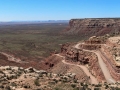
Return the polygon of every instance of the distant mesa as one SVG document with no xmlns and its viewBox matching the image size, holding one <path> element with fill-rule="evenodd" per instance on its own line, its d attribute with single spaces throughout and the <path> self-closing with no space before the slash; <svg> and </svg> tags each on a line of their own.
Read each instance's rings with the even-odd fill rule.
<svg viewBox="0 0 120 90">
<path fill-rule="evenodd" d="M 4 22 L 0 21 L 0 25 L 6 25 L 19 24 L 34 24 L 47 23 L 69 23 L 69 20 L 39 20 L 37 21 L 6 21 Z"/>
<path fill-rule="evenodd" d="M 99 36 L 100 36 L 110 33 L 108 34 L 112 33 L 110 34 L 115 33 L 119 33 L 120 31 L 120 18 L 86 18 L 84 19 L 71 19 L 69 22 L 69 27 L 62 31 L 63 34 L 72 35 L 78 35 L 82 36 L 86 37 L 85 36 L 89 37 L 94 35 Z"/>
</svg>

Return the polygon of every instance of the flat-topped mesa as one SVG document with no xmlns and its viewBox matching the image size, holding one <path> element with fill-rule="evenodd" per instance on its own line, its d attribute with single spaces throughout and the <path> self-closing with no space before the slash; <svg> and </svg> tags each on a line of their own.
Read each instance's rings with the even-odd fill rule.
<svg viewBox="0 0 120 90">
<path fill-rule="evenodd" d="M 120 18 L 86 18 L 84 19 L 71 19 L 69 23 L 69 28 L 64 32 L 67 34 L 74 34 L 72 35 L 77 34 L 83 36 L 91 36 L 95 35 L 99 36 L 100 35 L 104 35 L 108 33 L 115 33 L 113 32 L 117 33 L 120 32 Z"/>
<path fill-rule="evenodd" d="M 92 27 L 90 28 L 95 27 L 114 27 L 112 26 L 116 27 L 114 26 L 120 26 L 120 18 L 116 19 L 118 18 L 87 18 L 89 19 L 85 18 L 87 19 L 71 19 L 69 23 L 70 25 L 73 24 L 74 25 L 78 23 L 81 24 L 81 27 L 87 26 L 88 27 Z"/>
</svg>

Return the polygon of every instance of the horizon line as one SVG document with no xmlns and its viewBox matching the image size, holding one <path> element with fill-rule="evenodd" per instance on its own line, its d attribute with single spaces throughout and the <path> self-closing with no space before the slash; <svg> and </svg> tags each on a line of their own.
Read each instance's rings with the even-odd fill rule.
<svg viewBox="0 0 120 90">
<path fill-rule="evenodd" d="M 0 21 L 1 22 L 46 22 L 59 21 L 70 21 L 68 20 L 11 20 L 9 21 Z"/>
</svg>

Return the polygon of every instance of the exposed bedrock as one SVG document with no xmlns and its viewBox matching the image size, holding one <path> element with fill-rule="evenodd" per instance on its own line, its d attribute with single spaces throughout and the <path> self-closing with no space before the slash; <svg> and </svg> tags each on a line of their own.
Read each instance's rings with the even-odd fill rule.
<svg viewBox="0 0 120 90">
<path fill-rule="evenodd" d="M 115 33 L 113 32 L 119 33 L 120 31 L 120 18 L 87 18 L 85 19 L 71 19 L 69 23 L 69 27 L 65 30 L 64 31 L 63 33 L 65 34 L 72 35 L 76 34 L 82 36 L 87 37 L 95 35 L 98 36 L 104 35 L 108 33 Z"/>
<path fill-rule="evenodd" d="M 93 53 L 84 51 L 81 49 L 78 50 L 72 47 L 73 46 L 67 43 L 65 44 L 63 44 L 61 48 L 61 52 L 64 56 L 65 54 L 66 60 L 68 60 L 74 62 L 79 62 L 84 65 L 88 65 L 88 67 L 91 73 L 96 77 L 99 82 L 101 82 L 105 80 L 105 78 L 101 70 L 99 65 L 97 56 Z"/>
</svg>

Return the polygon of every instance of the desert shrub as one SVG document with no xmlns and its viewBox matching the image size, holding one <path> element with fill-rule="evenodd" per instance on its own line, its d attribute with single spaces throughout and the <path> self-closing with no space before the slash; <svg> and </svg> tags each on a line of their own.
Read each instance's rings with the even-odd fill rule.
<svg viewBox="0 0 120 90">
<path fill-rule="evenodd" d="M 53 90 L 62 90 L 58 87 L 57 87 Z"/>
<path fill-rule="evenodd" d="M 55 85 L 56 82 L 54 81 L 50 81 L 49 84 Z"/>
<path fill-rule="evenodd" d="M 17 84 L 13 82 L 12 81 L 11 86 L 17 86 Z"/>
<path fill-rule="evenodd" d="M 37 89 L 35 90 L 43 90 L 39 88 Z"/>
<path fill-rule="evenodd" d="M 26 88 L 30 88 L 30 86 L 29 85 L 25 85 L 22 87 Z"/>
<path fill-rule="evenodd" d="M 87 90 L 92 90 L 89 88 L 87 88 Z"/>
<path fill-rule="evenodd" d="M 83 83 L 81 81 L 81 86 L 83 86 Z"/>
<path fill-rule="evenodd" d="M 39 77 L 43 77 L 43 74 L 39 74 Z"/>
<path fill-rule="evenodd" d="M 54 83 L 57 83 L 59 81 L 55 79 L 52 80 L 56 82 Z"/>
<path fill-rule="evenodd" d="M 94 86 L 96 87 L 101 87 L 102 85 L 101 84 L 97 84 L 97 85 Z"/>
<path fill-rule="evenodd" d="M 0 70 L 0 73 L 4 74 L 4 72 Z"/>
<path fill-rule="evenodd" d="M 89 90 L 87 87 L 86 89 L 83 85 L 83 87 L 79 87 L 79 89 L 77 90 Z M 91 90 L 92 89 L 90 89 L 90 90 Z"/>
<path fill-rule="evenodd" d="M 22 73 L 23 72 L 18 71 L 17 76 L 20 76 Z"/>
<path fill-rule="evenodd" d="M 107 85 L 106 84 L 105 89 L 108 89 L 110 87 Z"/>
<path fill-rule="evenodd" d="M 92 86 L 95 86 L 95 84 L 92 84 Z"/>
<path fill-rule="evenodd" d="M 10 66 L 9 68 L 6 68 L 6 70 L 12 70 Z"/>
<path fill-rule="evenodd" d="M 13 76 L 8 77 L 10 76 L 7 76 L 8 81 L 9 80 L 13 79 L 17 79 L 17 76 L 11 75 Z"/>
<path fill-rule="evenodd" d="M 28 88 L 28 86 L 26 85 L 24 85 L 24 88 Z"/>
<path fill-rule="evenodd" d="M 26 74 L 25 76 L 24 74 L 24 78 L 27 78 Z"/>
<path fill-rule="evenodd" d="M 71 84 L 71 87 L 74 88 L 77 86 L 75 84 Z"/>
<path fill-rule="evenodd" d="M 116 87 L 115 90 L 120 90 L 120 88 Z"/>
<path fill-rule="evenodd" d="M 34 83 L 36 86 L 40 86 L 40 84 L 38 79 L 35 79 Z"/>
<path fill-rule="evenodd" d="M 77 87 L 72 90 L 81 90 L 79 89 L 81 88 Z"/>
<path fill-rule="evenodd" d="M 78 80 L 74 79 L 74 83 L 77 83 L 77 81 Z"/>
<path fill-rule="evenodd" d="M 51 72 L 49 76 L 51 79 L 53 77 Z"/>
<path fill-rule="evenodd" d="M 59 88 L 55 88 L 55 90 L 59 90 Z"/>
<path fill-rule="evenodd" d="M 5 90 L 13 90 L 9 87 L 11 86 L 7 86 L 6 85 Z"/>
<path fill-rule="evenodd" d="M 84 84 L 85 87 L 88 87 L 88 84 Z"/>
<path fill-rule="evenodd" d="M 94 90 L 102 90 L 99 88 L 94 88 Z"/>
<path fill-rule="evenodd" d="M 1 84 L 0 88 L 4 88 L 3 84 L 2 86 Z"/>
<path fill-rule="evenodd" d="M 62 81 L 65 82 L 69 81 L 68 80 L 65 76 Z"/>
</svg>

